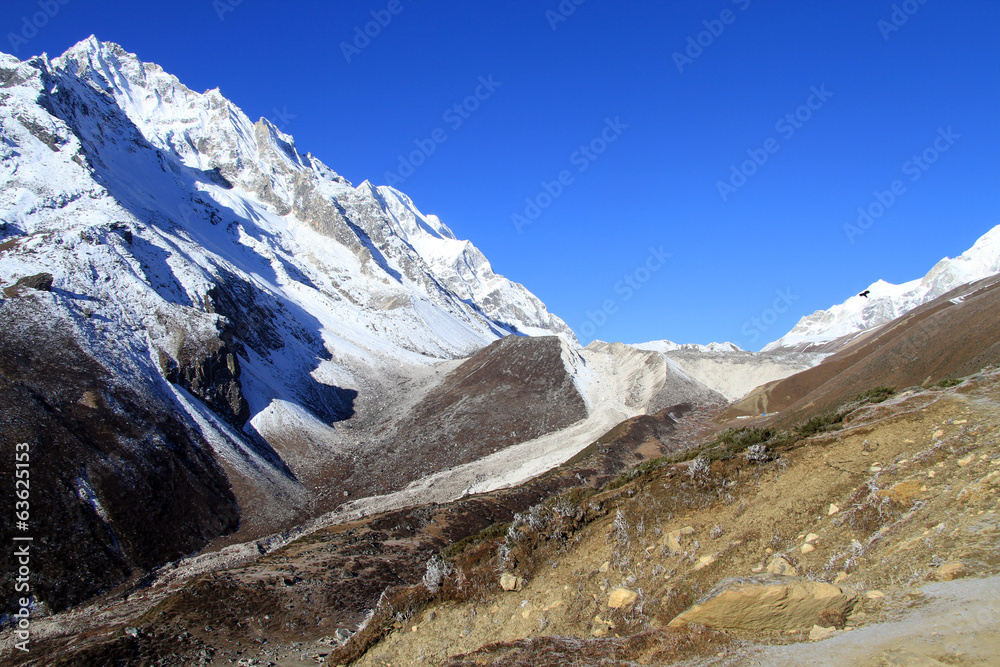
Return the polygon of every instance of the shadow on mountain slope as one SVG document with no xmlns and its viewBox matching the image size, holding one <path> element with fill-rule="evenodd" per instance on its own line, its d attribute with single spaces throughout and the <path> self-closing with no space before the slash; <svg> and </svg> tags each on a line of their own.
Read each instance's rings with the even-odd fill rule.
<svg viewBox="0 0 1000 667">
<path fill-rule="evenodd" d="M 192 427 L 174 415 L 179 412 L 170 395 L 138 377 L 126 378 L 105 369 L 92 352 L 81 348 L 71 321 L 43 301 L 51 296 L 29 296 L 0 302 L 0 428 L 0 450 L 5 461 L 13 462 L 17 443 L 30 445 L 30 522 L 21 534 L 31 536 L 31 585 L 36 600 L 58 611 L 108 590 L 165 562 L 194 553 L 214 538 L 237 529 L 240 512 L 231 488 L 210 447 Z M 5 506 L 14 508 L 13 464 L 4 466 L 2 492 Z M 3 552 L 4 590 L 13 591 L 14 564 L 10 549 Z M 9 517 L 0 524 L 0 538 L 10 545 L 15 528 Z"/>
</svg>

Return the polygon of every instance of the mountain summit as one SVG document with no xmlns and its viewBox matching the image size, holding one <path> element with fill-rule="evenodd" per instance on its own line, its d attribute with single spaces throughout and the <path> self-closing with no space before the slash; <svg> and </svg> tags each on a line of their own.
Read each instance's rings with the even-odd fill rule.
<svg viewBox="0 0 1000 667">
<path fill-rule="evenodd" d="M 889 322 L 917 307 L 933 300 L 962 285 L 1000 273 L 1000 224 L 981 237 L 971 248 L 954 259 L 944 257 L 922 278 L 897 285 L 880 280 L 872 284 L 864 291 L 841 304 L 803 317 L 789 333 L 764 347 L 764 351 L 787 349 L 809 350 L 842 337 L 852 335 Z"/>
<path fill-rule="evenodd" d="M 570 329 L 522 286 L 496 275 L 483 255 L 472 244 L 460 240 L 436 217 L 423 215 L 407 196 L 389 187 L 373 187 L 367 181 L 356 188 L 309 153 L 300 153 L 293 139 L 264 118 L 254 123 L 216 89 L 198 95 L 156 65 L 143 62 L 117 45 L 88 38 L 50 62 L 45 56 L 21 63 L 9 55 L 0 60 L 6 79 L 5 129 L 19 149 L 6 146 L 4 192 L 0 207 L 5 233 L 67 232 L 67 219 L 96 232 L 109 223 L 125 227 L 172 258 L 165 278 L 175 293 L 130 300 L 129 307 L 141 311 L 163 300 L 199 304 L 222 269 L 252 275 L 264 290 L 311 313 L 335 314 L 337 320 L 355 320 L 353 331 L 317 329 L 341 338 L 348 352 L 362 357 L 387 344 L 438 358 L 466 354 L 507 333 L 554 334 L 573 339 Z M 70 290 L 81 272 L 57 270 L 64 262 L 54 261 L 56 287 Z M 211 251 L 194 255 L 187 252 L 193 242 Z M 380 330 L 377 343 L 368 334 Z"/>
<path fill-rule="evenodd" d="M 50 491 L 32 500 L 32 510 L 62 530 L 33 556 L 33 565 L 47 582 L 36 598 L 62 609 L 238 530 L 245 539 L 285 528 L 340 505 L 351 492 L 396 490 L 386 480 L 405 482 L 584 419 L 589 412 L 563 357 L 579 345 L 570 329 L 524 287 L 496 274 L 481 252 L 394 188 L 351 184 L 265 118 L 255 123 L 217 90 L 195 93 L 156 65 L 91 36 L 57 58 L 0 56 L 0 405 L 0 452 L 29 445 L 33 485 Z M 517 432 L 466 428 L 482 422 L 479 404 L 439 400 L 446 377 L 457 383 L 471 374 L 482 398 L 516 391 L 526 404 Z M 460 362 L 503 339 L 485 372 L 453 376 Z M 523 387 L 517 383 L 531 366 L 550 369 L 551 382 Z M 468 433 L 466 448 L 417 432 L 425 427 L 439 433 Z M 413 408 L 425 419 L 392 429 Z M 433 456 L 414 448 L 425 444 L 446 450 Z"/>
</svg>

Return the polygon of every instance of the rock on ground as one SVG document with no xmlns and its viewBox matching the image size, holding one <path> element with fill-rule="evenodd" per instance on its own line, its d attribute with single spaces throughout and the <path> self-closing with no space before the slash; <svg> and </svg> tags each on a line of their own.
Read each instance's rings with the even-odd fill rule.
<svg viewBox="0 0 1000 667">
<path fill-rule="evenodd" d="M 723 581 L 702 601 L 676 617 L 669 625 L 675 627 L 694 623 L 717 629 L 739 629 L 763 631 L 781 631 L 809 629 L 823 619 L 825 624 L 829 624 L 829 619 L 842 619 L 850 612 L 859 597 L 855 591 L 830 584 L 792 577 L 753 577 L 745 579 L 728 579 Z"/>
</svg>

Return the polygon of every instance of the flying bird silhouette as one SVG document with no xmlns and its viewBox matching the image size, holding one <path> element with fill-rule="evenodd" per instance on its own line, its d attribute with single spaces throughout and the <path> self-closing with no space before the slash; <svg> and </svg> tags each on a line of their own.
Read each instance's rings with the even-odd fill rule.
<svg viewBox="0 0 1000 667">
<path fill-rule="evenodd" d="M 870 293 L 870 290 L 867 290 L 859 294 L 860 297 L 863 297 L 868 298 Z"/>
</svg>

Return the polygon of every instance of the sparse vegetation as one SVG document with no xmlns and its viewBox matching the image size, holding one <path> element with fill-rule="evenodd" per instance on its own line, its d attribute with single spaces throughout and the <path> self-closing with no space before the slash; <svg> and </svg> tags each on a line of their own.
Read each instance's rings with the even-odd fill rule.
<svg viewBox="0 0 1000 667">
<path fill-rule="evenodd" d="M 950 388 L 958 385 L 962 383 L 962 380 L 953 378 L 948 378 L 941 380 L 933 385 L 934 387 L 943 388 Z"/>
<path fill-rule="evenodd" d="M 510 527 L 510 523 L 496 523 L 491 525 L 479 533 L 465 538 L 457 542 L 452 543 L 442 550 L 441 557 L 446 560 L 452 560 L 464 552 L 468 547 L 479 544 L 486 541 L 500 538 L 506 535 Z"/>
<path fill-rule="evenodd" d="M 795 438 L 786 433 L 772 429 L 752 427 L 735 428 L 720 432 L 700 455 L 710 461 L 723 460 L 729 460 L 740 454 L 753 448 L 757 456 L 761 456 L 765 452 L 780 445 L 793 443 Z"/>
<path fill-rule="evenodd" d="M 839 424 L 842 423 L 845 413 L 839 412 L 834 412 L 812 417 L 808 420 L 796 428 L 796 433 L 802 437 L 806 437 L 830 430 L 834 427 L 839 428 Z"/>
<path fill-rule="evenodd" d="M 802 437 L 806 437 L 831 430 L 839 429 L 846 417 L 852 412 L 865 405 L 878 404 L 893 396 L 896 392 L 895 387 L 878 386 L 861 393 L 849 401 L 836 411 L 812 417 L 795 429 L 797 434 Z"/>
</svg>

